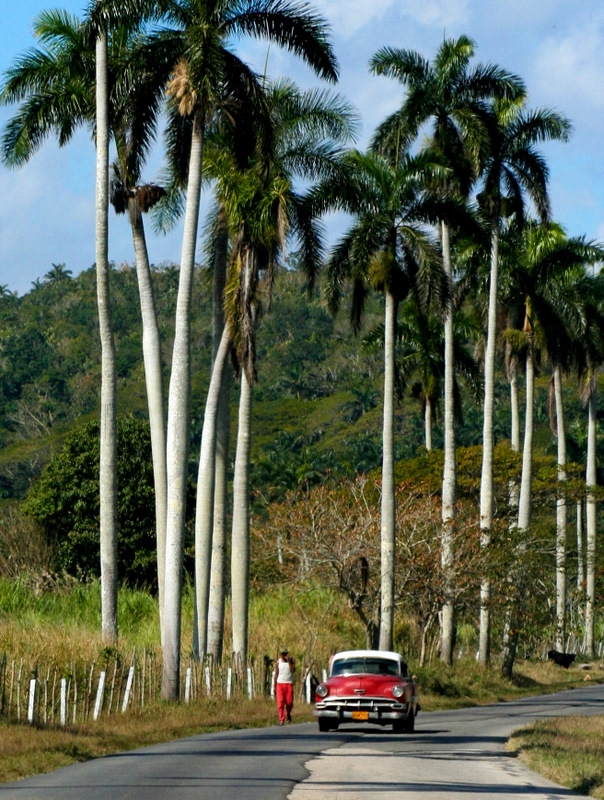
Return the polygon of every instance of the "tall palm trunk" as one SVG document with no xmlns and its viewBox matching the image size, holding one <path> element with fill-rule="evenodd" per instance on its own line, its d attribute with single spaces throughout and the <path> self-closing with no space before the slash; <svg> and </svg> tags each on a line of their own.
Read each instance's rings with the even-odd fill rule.
<svg viewBox="0 0 604 800">
<path fill-rule="evenodd" d="M 208 628 L 208 605 L 210 589 L 215 480 L 216 427 L 224 374 L 230 343 L 229 331 L 224 326 L 221 342 L 214 363 L 206 402 L 200 452 L 196 507 L 195 532 L 195 586 L 197 637 L 197 656 L 206 652 Z"/>
<path fill-rule="evenodd" d="M 518 358 L 515 354 L 511 354 L 508 369 L 510 396 L 511 423 L 510 442 L 511 448 L 514 453 L 520 453 L 520 423 L 519 400 L 518 377 Z M 519 498 L 519 481 L 514 477 L 508 482 L 510 515 L 513 520 L 511 527 L 515 529 L 516 523 Z"/>
<path fill-rule="evenodd" d="M 527 330 L 527 336 L 528 344 L 526 358 L 526 390 L 525 423 L 521 479 L 517 526 L 520 531 L 525 531 L 529 527 L 531 515 L 533 451 L 534 405 L 534 335 L 532 330 Z"/>
<path fill-rule="evenodd" d="M 425 400 L 424 419 L 425 423 L 425 444 L 427 452 L 431 452 L 433 446 L 432 439 L 432 402 L 430 397 L 426 397 Z"/>
<path fill-rule="evenodd" d="M 248 631 L 249 577 L 250 548 L 249 535 L 249 465 L 251 438 L 252 386 L 244 368 L 242 368 L 237 441 L 233 482 L 232 551 L 231 555 L 232 629 L 233 652 L 240 665 L 244 664 L 247 657 Z"/>
<path fill-rule="evenodd" d="M 510 368 L 510 399 L 511 421 L 511 430 L 510 437 L 511 449 L 515 452 L 520 452 L 520 424 L 519 401 L 518 378 L 517 358 L 513 355 L 513 362 Z"/>
<path fill-rule="evenodd" d="M 180 654 L 182 582 L 189 442 L 190 392 L 190 308 L 199 212 L 203 156 L 204 115 L 198 110 L 194 117 L 187 190 L 187 197 L 175 324 L 175 330 L 168 403 L 167 444 L 167 497 L 163 672 L 161 695 L 163 699 L 178 700 L 180 687 Z"/>
<path fill-rule="evenodd" d="M 597 485 L 596 438 L 596 416 L 597 412 L 596 397 L 596 382 L 594 374 L 588 401 L 588 425 L 587 448 L 586 487 L 587 492 L 586 515 L 586 595 L 585 618 L 585 650 L 588 658 L 595 658 L 596 654 L 595 649 L 594 629 L 595 621 L 595 603 L 596 599 L 595 588 L 596 566 L 596 501 L 594 490 Z"/>
<path fill-rule="evenodd" d="M 583 501 L 579 500 L 576 504 L 576 524 L 577 546 L 577 590 L 579 599 L 584 591 L 584 583 L 585 579 L 584 572 L 584 565 L 583 542 L 584 535 L 583 524 Z"/>
<path fill-rule="evenodd" d="M 167 509 L 166 442 L 166 428 L 164 406 L 161 343 L 142 215 L 136 198 L 129 198 L 129 209 L 137 273 L 143 332 L 143 357 L 150 428 L 155 496 L 158 589 L 158 600 L 161 636 L 163 643 L 163 607 L 165 588 L 166 517 Z"/>
<path fill-rule="evenodd" d="M 555 365 L 553 374 L 556 413 L 557 455 L 559 491 L 557 501 L 556 569 L 556 649 L 561 652 L 565 650 L 566 632 L 566 607 L 567 585 L 566 561 L 567 519 L 567 507 L 565 495 L 564 484 L 567 479 L 566 468 L 566 440 L 560 367 Z"/>
<path fill-rule="evenodd" d="M 379 649 L 391 650 L 393 645 L 396 540 L 395 531 L 395 492 L 394 469 L 394 397 L 396 301 L 391 291 L 386 291 L 385 302 L 384 365 L 383 434 L 381 519 L 381 603 Z"/>
<path fill-rule="evenodd" d="M 490 546 L 493 522 L 493 482 L 494 445 L 493 422 L 495 363 L 496 354 L 499 234 L 499 223 L 493 223 L 491 237 L 491 265 L 485 365 L 484 405 L 483 418 L 483 451 L 480 500 L 481 547 L 484 551 Z M 491 595 L 491 581 L 486 574 L 481 581 L 480 598 L 479 659 L 484 666 L 490 662 Z"/>
<path fill-rule="evenodd" d="M 534 337 L 527 314 L 527 321 L 525 328 L 528 343 L 526 358 L 526 395 L 525 426 L 520 493 L 516 531 L 521 538 L 530 525 L 532 481 L 533 433 L 534 409 Z M 515 563 L 510 569 L 508 580 L 510 588 L 510 597 L 506 615 L 503 652 L 502 674 L 511 677 L 515 660 L 519 638 L 519 630 L 523 614 L 522 608 L 524 601 L 523 597 L 525 588 L 522 582 L 522 573 Z M 516 545 L 517 556 L 523 555 L 525 548 L 520 540 Z"/>
<path fill-rule="evenodd" d="M 224 618 L 226 583 L 226 568 L 228 501 L 228 464 L 230 416 L 229 402 L 230 396 L 230 372 L 227 368 L 224 373 L 218 412 L 216 438 L 215 473 L 214 521 L 208 619 L 208 652 L 217 661 L 221 661 L 224 635 Z M 226 282 L 229 238 L 225 210 L 222 206 L 219 210 L 213 281 L 213 355 L 215 360 L 224 327 L 224 293 Z"/>
<path fill-rule="evenodd" d="M 100 462 L 99 469 L 102 638 L 107 642 L 115 641 L 118 634 L 117 609 L 117 482 L 116 381 L 116 359 L 111 317 L 108 252 L 109 145 L 107 45 L 107 32 L 99 32 L 96 42 L 96 258 L 97 296 L 101 350 Z"/>
<path fill-rule="evenodd" d="M 442 496 L 442 549 L 441 564 L 443 572 L 444 594 L 444 603 L 442 609 L 440 660 L 448 664 L 452 664 L 456 632 L 454 596 L 455 596 L 454 575 L 454 557 L 453 546 L 456 516 L 457 488 L 455 441 L 454 404 L 454 348 L 453 303 L 452 298 L 448 300 L 444 323 L 445 358 L 444 393 L 444 462 Z M 442 223 L 442 247 L 444 267 L 452 289 L 452 274 L 449 231 L 447 223 Z"/>
</svg>

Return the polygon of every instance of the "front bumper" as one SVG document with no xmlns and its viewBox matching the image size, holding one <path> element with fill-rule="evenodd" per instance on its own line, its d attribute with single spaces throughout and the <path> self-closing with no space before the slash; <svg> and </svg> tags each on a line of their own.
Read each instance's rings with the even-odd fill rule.
<svg viewBox="0 0 604 800">
<path fill-rule="evenodd" d="M 365 698 L 361 699 L 355 698 L 328 698 L 316 704 L 312 714 L 316 717 L 337 720 L 358 722 L 369 721 L 373 723 L 390 723 L 405 719 L 407 715 L 407 705 L 382 698 Z M 367 718 L 357 719 L 358 712 L 367 714 Z"/>
</svg>

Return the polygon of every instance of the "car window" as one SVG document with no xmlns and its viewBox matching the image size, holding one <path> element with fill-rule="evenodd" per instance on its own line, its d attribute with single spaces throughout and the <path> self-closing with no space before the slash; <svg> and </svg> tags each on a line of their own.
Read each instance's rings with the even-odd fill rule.
<svg viewBox="0 0 604 800">
<path fill-rule="evenodd" d="M 363 658 L 364 659 L 341 659 L 334 662 L 332 668 L 332 676 L 343 675 L 366 674 L 399 676 L 397 662 L 391 660 Z"/>
</svg>

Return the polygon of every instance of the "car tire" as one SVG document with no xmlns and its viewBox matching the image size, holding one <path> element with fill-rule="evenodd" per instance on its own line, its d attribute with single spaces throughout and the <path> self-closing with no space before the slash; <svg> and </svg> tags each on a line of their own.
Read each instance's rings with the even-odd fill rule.
<svg viewBox="0 0 604 800">
<path fill-rule="evenodd" d="M 414 733 L 415 713 L 413 707 L 411 707 L 409 712 L 407 716 L 403 721 L 403 729 L 405 733 Z"/>
<path fill-rule="evenodd" d="M 318 721 L 319 732 L 329 732 L 333 727 L 330 720 L 323 718 L 319 718 Z"/>
<path fill-rule="evenodd" d="M 398 720 L 393 723 L 392 728 L 394 734 L 400 734 L 405 732 L 404 722 L 406 722 L 403 720 Z"/>
</svg>

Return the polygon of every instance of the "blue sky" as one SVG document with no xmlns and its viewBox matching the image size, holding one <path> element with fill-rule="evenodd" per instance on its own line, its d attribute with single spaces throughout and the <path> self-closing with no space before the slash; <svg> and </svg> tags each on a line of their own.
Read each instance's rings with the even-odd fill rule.
<svg viewBox="0 0 604 800">
<path fill-rule="evenodd" d="M 551 143 L 544 148 L 551 174 L 550 187 L 554 218 L 565 226 L 569 233 L 604 241 L 604 3 L 600 0 L 584 0 L 577 4 L 564 0 L 322 0 L 314 5 L 331 24 L 335 50 L 341 66 L 341 80 L 337 88 L 358 110 L 362 119 L 361 147 L 366 143 L 374 127 L 402 101 L 401 87 L 394 81 L 368 75 L 367 62 L 374 52 L 384 45 L 415 49 L 430 59 L 444 36 L 470 35 L 477 44 L 476 60 L 496 63 L 519 74 L 528 85 L 530 106 L 551 106 L 569 116 L 575 129 L 569 144 Z M 0 165 L 0 282 L 22 295 L 56 263 L 64 263 L 75 274 L 94 263 L 94 151 L 88 131 L 80 131 L 68 147 L 61 149 L 49 140 L 24 168 L 10 171 Z M 18 54 L 34 44 L 31 22 L 40 11 L 56 4 L 23 0 L 12 4 L 0 28 L 0 70 L 3 74 Z M 311 73 L 287 54 L 271 48 L 268 69 L 271 77 L 290 76 L 305 88 L 316 83 Z M 134 261 L 128 222 L 111 214 L 110 257 L 118 265 Z M 153 263 L 179 262 L 181 238 L 179 228 L 167 237 L 149 237 L 150 257 Z M 266 59 L 266 44 L 240 42 L 237 52 L 260 72 Z M 146 180 L 154 180 L 161 168 L 161 149 L 158 145 L 145 173 Z M 55 6 L 80 15 L 86 4 L 80 0 L 66 0 Z M 12 109 L 0 109 L 0 126 L 4 126 Z"/>
</svg>

